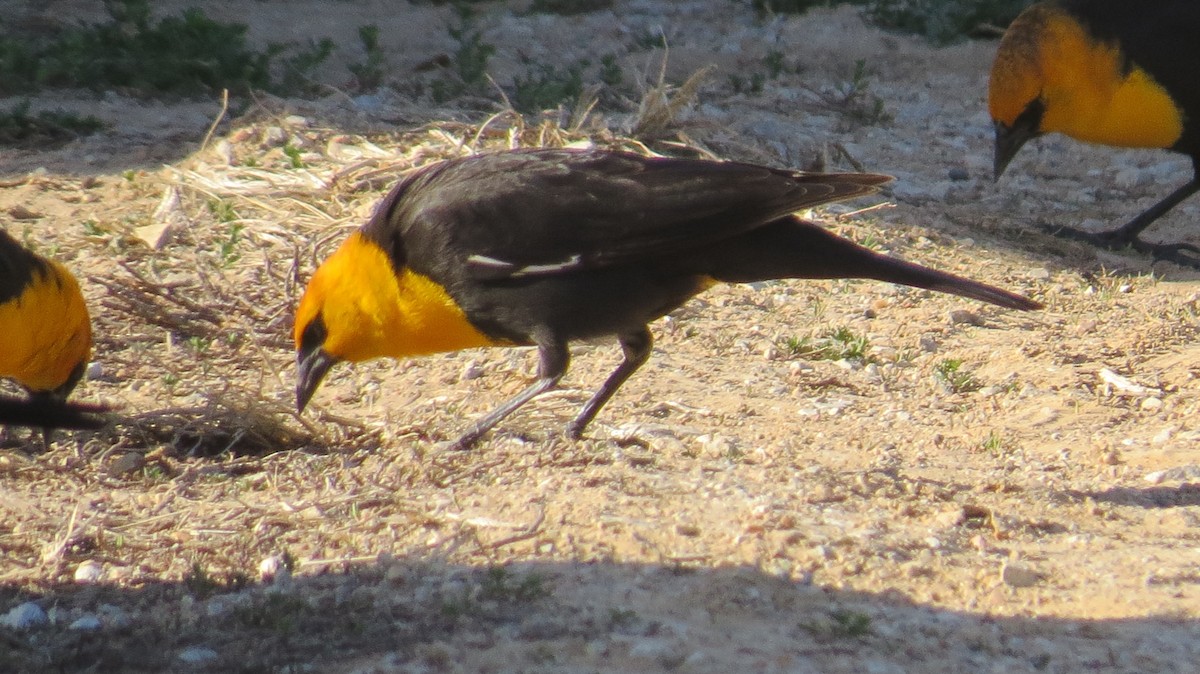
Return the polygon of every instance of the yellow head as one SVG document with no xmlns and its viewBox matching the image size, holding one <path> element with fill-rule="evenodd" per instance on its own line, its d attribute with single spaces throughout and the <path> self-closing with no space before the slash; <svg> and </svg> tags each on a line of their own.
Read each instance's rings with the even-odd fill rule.
<svg viewBox="0 0 1200 674">
<path fill-rule="evenodd" d="M 297 390 L 298 407 L 302 410 L 331 366 L 341 361 L 359 361 L 382 357 L 403 357 L 489 345 L 495 343 L 472 326 L 461 309 L 440 285 L 406 267 L 397 269 L 382 248 L 360 232 L 355 232 L 314 273 L 297 309 L 294 332 L 299 372 Z"/>
<path fill-rule="evenodd" d="M 989 87 L 989 109 L 996 132 L 995 165 L 997 178 L 1025 141 L 1044 133 L 1058 132 L 1083 141 L 1123 147 L 1171 147 L 1182 134 L 1183 114 L 1163 87 L 1148 73 L 1125 58 L 1119 43 L 1101 40 L 1090 34 L 1078 19 L 1054 3 L 1041 3 L 1028 8 L 1011 25 L 1001 41 L 992 68 Z"/>
</svg>

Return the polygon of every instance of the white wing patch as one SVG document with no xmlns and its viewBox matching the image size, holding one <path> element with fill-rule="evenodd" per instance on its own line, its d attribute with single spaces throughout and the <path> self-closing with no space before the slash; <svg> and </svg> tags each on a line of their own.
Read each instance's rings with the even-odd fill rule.
<svg viewBox="0 0 1200 674">
<path fill-rule="evenodd" d="M 516 278 L 529 276 L 548 275 L 577 268 L 583 266 L 582 255 L 576 254 L 565 260 L 551 263 L 521 266 L 511 262 L 483 255 L 472 255 L 467 258 L 467 263 L 473 266 L 484 276 L 490 278 Z"/>
</svg>

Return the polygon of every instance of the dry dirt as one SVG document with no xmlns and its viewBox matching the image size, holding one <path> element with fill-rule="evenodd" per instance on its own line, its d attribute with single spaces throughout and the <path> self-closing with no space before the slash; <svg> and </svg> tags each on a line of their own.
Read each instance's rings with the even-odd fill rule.
<svg viewBox="0 0 1200 674">
<path fill-rule="evenodd" d="M 721 156 L 803 167 L 824 151 L 839 171 L 854 162 L 899 178 L 883 197 L 817 213 L 832 229 L 900 256 L 1011 288 L 1046 302 L 1045 311 L 1021 315 L 962 300 L 870 282 L 784 282 L 714 289 L 656 325 L 653 358 L 605 409 L 583 442 L 556 435 L 619 358 L 614 345 L 579 345 L 564 391 L 537 400 L 470 452 L 447 452 L 439 445 L 530 381 L 535 358 L 529 350 L 489 350 L 336 369 L 304 419 L 294 416 L 289 314 L 308 273 L 367 212 L 399 170 L 471 149 L 574 141 L 637 148 L 621 135 L 633 113 L 596 115 L 576 133 L 545 120 L 458 110 L 425 108 L 398 94 L 305 101 L 260 100 L 201 145 L 220 102 L 150 103 L 115 95 L 45 94 L 33 105 L 90 111 L 113 124 L 111 131 L 55 150 L 0 153 L 0 223 L 66 262 L 83 279 L 98 334 L 95 364 L 77 397 L 119 406 L 121 418 L 99 434 L 62 434 L 46 454 L 0 453 L 0 616 L 27 601 L 48 612 L 45 625 L 0 627 L 0 671 L 623 672 L 1192 672 L 1200 655 L 1200 468 L 1200 361 L 1197 272 L 1050 238 L 1038 225 L 1120 222 L 1187 178 L 1187 160 L 1156 152 L 1118 152 L 1051 137 L 1024 151 L 1001 182 L 993 185 L 984 88 L 993 42 L 934 49 L 913 38 L 878 32 L 845 9 L 762 23 L 742 4 L 639 1 L 584 17 L 529 17 L 486 5 L 479 26 L 495 45 L 498 79 L 524 55 L 536 59 L 606 53 L 659 26 L 671 44 L 666 79 L 677 83 L 708 63 L 718 67 L 671 129 Z M 352 46 L 357 25 L 380 25 L 394 83 L 450 47 L 446 8 L 387 2 L 206 2 L 210 16 L 250 23 L 252 40 L 327 35 Z M 788 345 L 844 327 L 868 339 L 867 363 L 793 356 Z M 861 58 L 887 119 L 834 100 Z M 789 70 L 753 94 L 734 93 L 728 76 L 756 72 L 772 49 L 782 51 Z M 1154 227 L 1151 238 L 1197 240 L 1195 201 Z M 655 81 L 663 50 L 624 53 L 628 77 Z M 100 17 L 99 2 L 52 2 L 42 18 Z M 959 361 L 958 391 L 936 374 Z M 302 149 L 303 167 L 292 167 L 284 142 Z"/>
</svg>

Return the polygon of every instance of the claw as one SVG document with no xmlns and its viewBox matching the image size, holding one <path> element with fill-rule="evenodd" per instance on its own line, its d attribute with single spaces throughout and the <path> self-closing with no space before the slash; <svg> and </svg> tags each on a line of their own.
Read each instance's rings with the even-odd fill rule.
<svg viewBox="0 0 1200 674">
<path fill-rule="evenodd" d="M 1189 243 L 1152 243 L 1144 241 L 1135 234 L 1131 236 L 1122 228 L 1099 232 L 1090 232 L 1071 227 L 1063 227 L 1041 224 L 1040 228 L 1054 236 L 1085 242 L 1104 249 L 1118 251 L 1129 248 L 1141 253 L 1148 254 L 1156 261 L 1167 261 L 1186 267 L 1200 269 L 1200 247 Z M 1192 253 L 1194 257 L 1183 253 Z"/>
</svg>

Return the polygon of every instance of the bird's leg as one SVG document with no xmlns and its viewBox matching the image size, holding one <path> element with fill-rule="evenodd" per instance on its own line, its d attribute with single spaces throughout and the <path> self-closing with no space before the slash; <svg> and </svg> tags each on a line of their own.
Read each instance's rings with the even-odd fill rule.
<svg viewBox="0 0 1200 674">
<path fill-rule="evenodd" d="M 1052 228 L 1052 234 L 1090 243 L 1099 247 L 1114 250 L 1130 247 L 1139 252 L 1151 254 L 1155 259 L 1171 261 L 1184 266 L 1200 267 L 1200 258 L 1183 254 L 1186 252 L 1200 255 L 1200 247 L 1188 243 L 1157 244 L 1146 242 L 1139 237 L 1140 233 L 1154 221 L 1200 189 L 1200 178 L 1194 176 L 1192 180 L 1178 188 L 1160 201 L 1122 226 L 1102 232 L 1089 232 L 1072 227 Z"/>
<path fill-rule="evenodd" d="M 573 439 L 578 439 L 585 428 L 624 382 L 638 369 L 643 365 L 650 356 L 653 342 L 652 334 L 644 325 L 639 331 L 620 335 L 619 340 L 625 357 L 616 370 L 612 372 L 599 390 L 590 398 L 576 417 L 567 427 L 567 436 Z"/>
<path fill-rule="evenodd" d="M 570 357 L 567 345 L 555 337 L 539 343 L 539 357 L 538 380 L 478 421 L 450 446 L 454 450 L 467 450 L 483 435 L 512 413 L 535 397 L 555 388 L 568 368 Z"/>
</svg>

